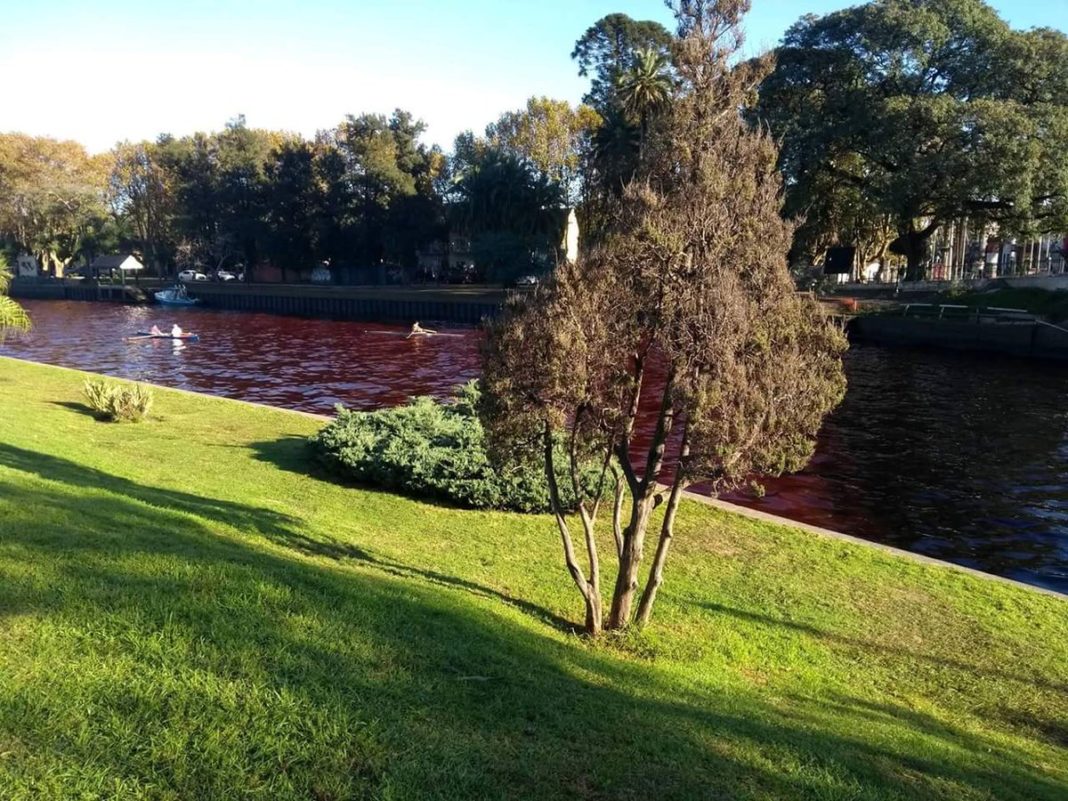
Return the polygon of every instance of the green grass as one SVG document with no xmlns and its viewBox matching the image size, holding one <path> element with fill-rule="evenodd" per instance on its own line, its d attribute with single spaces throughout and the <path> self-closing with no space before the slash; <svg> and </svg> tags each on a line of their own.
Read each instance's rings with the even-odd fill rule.
<svg viewBox="0 0 1068 801">
<path fill-rule="evenodd" d="M 84 374 L 0 360 L 0 799 L 1010 799 L 1064 799 L 1068 792 L 1068 606 L 1062 599 L 688 503 L 683 513 L 653 629 L 591 644 L 568 630 L 580 613 L 549 518 L 450 510 L 378 492 L 344 488 L 309 475 L 304 440 L 320 423 L 304 416 L 160 390 L 150 420 L 133 426 L 95 422 L 79 403 Z"/>
</svg>

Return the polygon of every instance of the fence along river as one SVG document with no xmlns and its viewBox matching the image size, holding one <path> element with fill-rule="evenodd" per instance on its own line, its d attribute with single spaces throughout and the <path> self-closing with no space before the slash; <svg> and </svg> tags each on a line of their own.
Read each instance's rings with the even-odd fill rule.
<svg viewBox="0 0 1068 801">
<path fill-rule="evenodd" d="M 1007 358 L 934 351 L 856 346 L 845 357 L 849 386 L 845 400 L 824 425 L 815 457 L 802 473 L 768 481 L 764 498 L 735 493 L 730 499 L 756 508 L 1068 593 L 1068 367 Z M 32 334 L 5 339 L 0 354 L 327 415 L 337 403 L 365 410 L 397 404 L 416 394 L 446 397 L 452 387 L 479 375 L 479 331 L 451 329 L 462 336 L 412 340 L 370 331 L 404 331 L 399 327 L 252 313 L 53 301 L 25 301 L 36 325 Z M 124 342 L 122 337 L 155 324 L 168 328 L 174 322 L 201 335 L 200 343 Z"/>
</svg>

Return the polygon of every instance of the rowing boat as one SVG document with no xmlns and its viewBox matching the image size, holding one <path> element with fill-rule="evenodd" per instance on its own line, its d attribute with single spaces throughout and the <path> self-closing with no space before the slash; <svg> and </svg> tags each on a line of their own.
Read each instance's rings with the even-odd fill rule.
<svg viewBox="0 0 1068 801">
<path fill-rule="evenodd" d="M 150 332 L 137 332 L 136 336 L 127 337 L 125 341 L 134 341 L 154 339 L 177 340 L 194 342 L 199 341 L 199 335 L 192 333 L 184 333 L 177 336 L 167 333 L 154 334 Z"/>
<path fill-rule="evenodd" d="M 366 330 L 364 333 L 368 334 L 379 335 L 399 336 L 404 338 L 425 337 L 434 337 L 438 336 L 445 337 L 463 337 L 465 334 L 436 332 L 432 333 L 423 331 L 419 332 L 396 331 L 382 330 Z"/>
</svg>

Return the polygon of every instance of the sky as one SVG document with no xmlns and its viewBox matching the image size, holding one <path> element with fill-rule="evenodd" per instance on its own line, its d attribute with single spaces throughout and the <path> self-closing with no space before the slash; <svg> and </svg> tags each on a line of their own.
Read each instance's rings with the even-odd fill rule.
<svg viewBox="0 0 1068 801">
<path fill-rule="evenodd" d="M 0 0 L 0 129 L 81 141 L 92 153 L 107 150 L 120 140 L 154 139 L 163 132 L 180 135 L 222 128 L 226 121 L 244 113 L 250 126 L 295 131 L 308 136 L 339 123 L 347 113 L 387 113 L 400 106 L 427 123 L 426 141 L 449 149 L 456 133 L 469 129 L 480 132 L 503 112 L 523 106 L 528 96 L 545 95 L 577 102 L 587 87 L 569 56 L 575 40 L 598 18 L 614 11 L 671 25 L 670 12 L 658 0 L 173 0 Z M 755 0 L 746 24 L 749 50 L 773 48 L 787 27 L 803 13 L 823 13 L 852 4 L 838 0 Z M 1047 26 L 1068 29 L 1068 0 L 994 0 L 992 5 L 1015 27 Z"/>
</svg>

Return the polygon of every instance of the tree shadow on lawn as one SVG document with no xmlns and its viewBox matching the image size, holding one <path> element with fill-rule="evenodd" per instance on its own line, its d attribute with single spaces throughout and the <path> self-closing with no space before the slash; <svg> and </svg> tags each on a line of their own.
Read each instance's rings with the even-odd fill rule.
<svg viewBox="0 0 1068 801">
<path fill-rule="evenodd" d="M 39 476 L 43 479 L 60 482 L 74 487 L 103 491 L 131 498 L 142 503 L 197 516 L 222 524 L 268 536 L 282 536 L 299 523 L 297 519 L 285 514 L 228 501 L 209 498 L 176 490 L 143 485 L 129 479 L 52 455 L 28 450 L 0 442 L 0 466 Z"/>
<path fill-rule="evenodd" d="M 267 463 L 287 472 L 324 479 L 330 478 L 315 458 L 308 437 L 299 435 L 286 435 L 277 439 L 250 443 L 249 447 L 253 453 L 253 457 L 259 461 Z"/>
<path fill-rule="evenodd" d="M 407 565 L 375 554 L 352 544 L 326 538 L 312 538 L 297 532 L 290 531 L 279 536 L 269 535 L 271 539 L 285 546 L 309 555 L 322 556 L 342 562 L 351 561 L 402 578 L 417 578 L 437 585 L 461 590 L 485 598 L 493 599 L 513 607 L 563 632 L 577 632 L 581 630 L 581 626 L 529 601 L 509 595 L 498 590 L 469 580 L 430 569 Z"/>
<path fill-rule="evenodd" d="M 402 577 L 417 578 L 504 602 L 563 631 L 575 630 L 576 624 L 526 600 L 513 597 L 496 589 L 438 571 L 412 566 L 378 556 L 365 549 L 327 537 L 310 537 L 301 530 L 302 521 L 294 517 L 269 510 L 173 490 L 148 486 L 61 458 L 0 443 L 0 465 L 75 487 L 102 490 L 124 496 L 148 505 L 187 513 L 246 532 L 254 532 L 276 543 L 308 555 L 325 557 L 339 561 L 352 560 L 371 568 Z M 81 514 L 91 518 L 100 516 L 95 499 L 84 501 L 74 498 L 69 503 L 79 508 Z"/>
<path fill-rule="evenodd" d="M 949 790 L 1008 799 L 1054 798 L 1064 788 L 1002 743 L 969 740 L 917 718 L 887 721 L 896 736 L 864 741 L 858 704 L 831 715 L 823 699 L 769 697 L 756 690 L 691 689 L 671 682 L 655 665 L 627 661 L 612 652 L 497 613 L 490 607 L 399 575 L 354 572 L 255 549 L 244 541 L 219 536 L 198 519 L 111 492 L 71 508 L 78 496 L 10 482 L 2 497 L 27 513 L 0 521 L 0 572 L 6 605 L 35 614 L 8 655 L 48 653 L 51 668 L 22 674 L 17 697 L 0 692 L 0 736 L 16 737 L 29 748 L 0 762 L 13 781 L 64 764 L 63 790 L 73 795 L 89 786 L 142 780 L 179 797 L 236 797 L 255 785 L 276 799 L 369 797 L 518 799 L 895 798 L 924 795 L 926 777 L 951 784 Z M 62 578 L 45 588 L 17 580 L 26 563 Z M 179 754 L 153 747 L 175 737 L 186 744 Z M 55 620 L 61 626 L 37 642 L 37 628 Z M 15 720 L 20 730 L 3 732 Z"/>
<path fill-rule="evenodd" d="M 1011 681 L 1058 693 L 1068 693 L 1068 684 L 1060 683 L 1003 669 L 994 669 L 971 663 L 880 642 L 873 638 L 862 639 L 843 635 L 808 624 L 739 609 L 712 602 L 692 602 L 695 606 L 715 613 L 722 614 L 758 623 L 764 626 L 783 627 L 812 636 L 817 639 L 855 648 L 863 652 L 878 653 L 911 661 L 925 662 L 938 666 L 989 677 L 994 679 Z"/>
<path fill-rule="evenodd" d="M 340 471 L 331 469 L 318 459 L 308 438 L 296 435 L 288 435 L 278 439 L 252 443 L 248 446 L 253 450 L 254 458 L 289 472 L 323 481 L 335 486 L 397 496 L 447 509 L 471 511 L 471 507 L 461 505 L 443 496 L 405 492 L 400 489 L 387 488 L 371 483 L 360 482 L 342 475 Z"/>
</svg>

